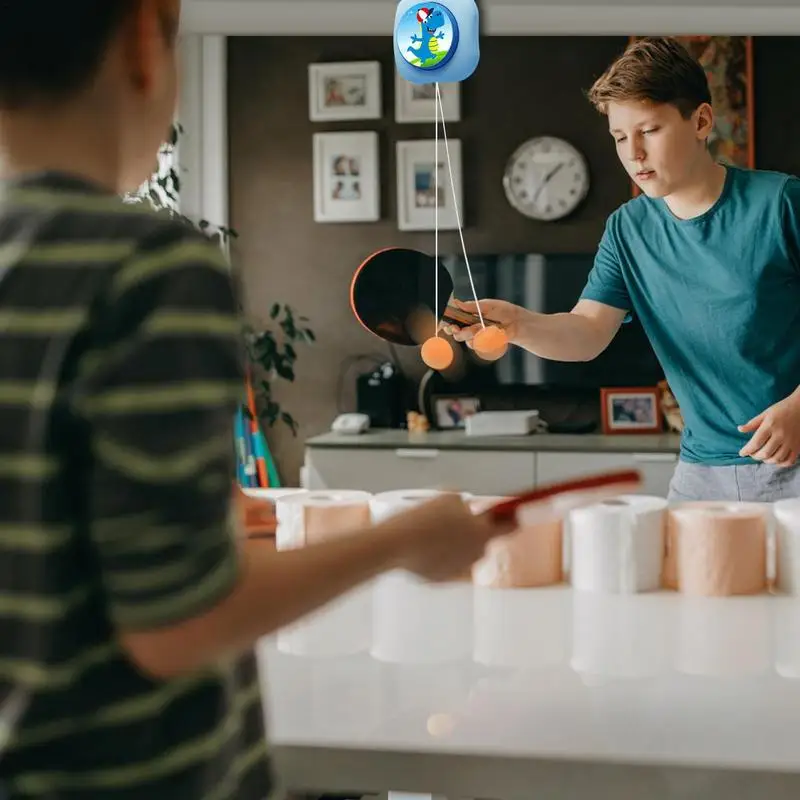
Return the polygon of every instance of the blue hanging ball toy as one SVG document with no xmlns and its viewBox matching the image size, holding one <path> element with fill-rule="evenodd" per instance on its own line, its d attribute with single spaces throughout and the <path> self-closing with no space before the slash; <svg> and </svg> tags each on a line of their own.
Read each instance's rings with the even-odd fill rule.
<svg viewBox="0 0 800 800">
<path fill-rule="evenodd" d="M 475 0 L 449 0 L 445 3 L 435 2 L 419 2 L 415 0 L 401 0 L 396 11 L 394 34 L 394 54 L 398 73 L 407 81 L 418 84 L 441 83 L 453 83 L 463 81 L 473 73 L 479 63 L 479 14 Z"/>
</svg>

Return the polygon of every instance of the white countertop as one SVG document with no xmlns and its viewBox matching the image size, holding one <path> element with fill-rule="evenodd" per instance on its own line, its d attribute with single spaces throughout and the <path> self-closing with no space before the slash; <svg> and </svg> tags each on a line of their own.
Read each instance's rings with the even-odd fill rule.
<svg viewBox="0 0 800 800">
<path fill-rule="evenodd" d="M 796 798 L 800 789 L 800 599 L 769 595 L 718 599 L 690 598 L 669 592 L 624 596 L 580 594 L 567 587 L 504 591 L 474 588 L 468 584 L 421 586 L 394 574 L 354 593 L 299 626 L 261 643 L 271 740 L 287 782 L 313 791 L 397 790 L 459 793 L 463 796 L 577 798 L 623 797 L 636 786 L 637 798 L 722 797 Z M 796 775 L 743 774 L 740 769 Z"/>
<path fill-rule="evenodd" d="M 375 428 L 358 435 L 327 432 L 306 439 L 307 448 L 383 449 L 408 448 L 451 450 L 476 450 L 545 452 L 679 453 L 680 448 L 680 436 L 674 433 L 617 435 L 538 433 L 523 435 L 468 436 L 463 430 L 432 430 L 420 433 L 411 433 L 403 429 L 381 429 Z"/>
</svg>

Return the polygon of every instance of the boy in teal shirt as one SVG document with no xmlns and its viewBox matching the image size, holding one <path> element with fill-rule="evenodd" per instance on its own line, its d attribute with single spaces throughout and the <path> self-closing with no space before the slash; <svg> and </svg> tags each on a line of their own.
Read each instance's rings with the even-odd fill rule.
<svg viewBox="0 0 800 800">
<path fill-rule="evenodd" d="M 680 460 L 670 487 L 670 500 L 771 500 L 800 495 L 800 220 L 800 179 L 785 174 L 726 166 L 715 162 L 706 145 L 714 124 L 710 93 L 704 70 L 674 38 L 646 38 L 633 43 L 592 87 L 589 99 L 608 120 L 620 161 L 642 192 L 613 213 L 607 222 L 589 279 L 574 309 L 567 314 L 541 315 L 495 299 L 482 302 L 483 313 L 507 325 L 511 341 L 544 358 L 565 361 L 589 361 L 604 351 L 622 324 L 636 314 L 645 330 L 679 404 L 685 422 Z M 454 331 L 455 338 L 469 342 L 476 329 Z"/>
</svg>

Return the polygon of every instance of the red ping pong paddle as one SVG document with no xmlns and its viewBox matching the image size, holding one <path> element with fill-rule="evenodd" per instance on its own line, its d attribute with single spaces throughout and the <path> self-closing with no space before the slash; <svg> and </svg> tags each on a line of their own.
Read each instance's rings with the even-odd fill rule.
<svg viewBox="0 0 800 800">
<path fill-rule="evenodd" d="M 561 510 L 582 505 L 638 489 L 643 483 L 642 474 L 637 470 L 617 470 L 541 486 L 511 497 L 492 506 L 484 512 L 497 521 L 513 520 L 520 507 L 531 505 L 541 506 L 546 515 L 546 506 L 551 505 L 556 513 Z"/>
<path fill-rule="evenodd" d="M 480 316 L 461 310 L 452 304 L 453 278 L 440 260 L 420 251 L 402 248 L 390 247 L 375 252 L 362 262 L 353 275 L 350 290 L 351 308 L 356 318 L 363 327 L 383 340 L 399 345 L 416 346 L 435 334 L 437 322 L 444 321 L 463 327 L 479 323 Z M 484 322 L 488 325 L 498 324 L 484 316 Z M 438 291 L 435 283 L 438 272 Z"/>
</svg>

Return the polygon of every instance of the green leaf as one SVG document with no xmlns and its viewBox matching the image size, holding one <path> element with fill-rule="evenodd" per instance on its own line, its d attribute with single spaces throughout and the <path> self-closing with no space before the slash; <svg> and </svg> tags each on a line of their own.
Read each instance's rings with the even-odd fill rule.
<svg viewBox="0 0 800 800">
<path fill-rule="evenodd" d="M 291 366 L 284 360 L 277 360 L 275 364 L 275 368 L 278 375 L 288 381 L 293 382 L 295 379 L 295 375 Z"/>
<path fill-rule="evenodd" d="M 278 303 L 274 303 L 271 309 L 270 313 L 270 317 L 271 319 L 275 319 L 278 315 L 280 311 L 280 304 Z"/>
<path fill-rule="evenodd" d="M 290 427 L 294 435 L 297 435 L 298 427 L 299 427 L 297 421 L 293 418 L 291 414 L 287 412 L 281 412 L 281 419 L 286 425 Z"/>
<path fill-rule="evenodd" d="M 304 331 L 305 335 L 310 339 L 313 343 L 316 339 L 315 335 L 311 329 L 305 327 Z"/>
</svg>

